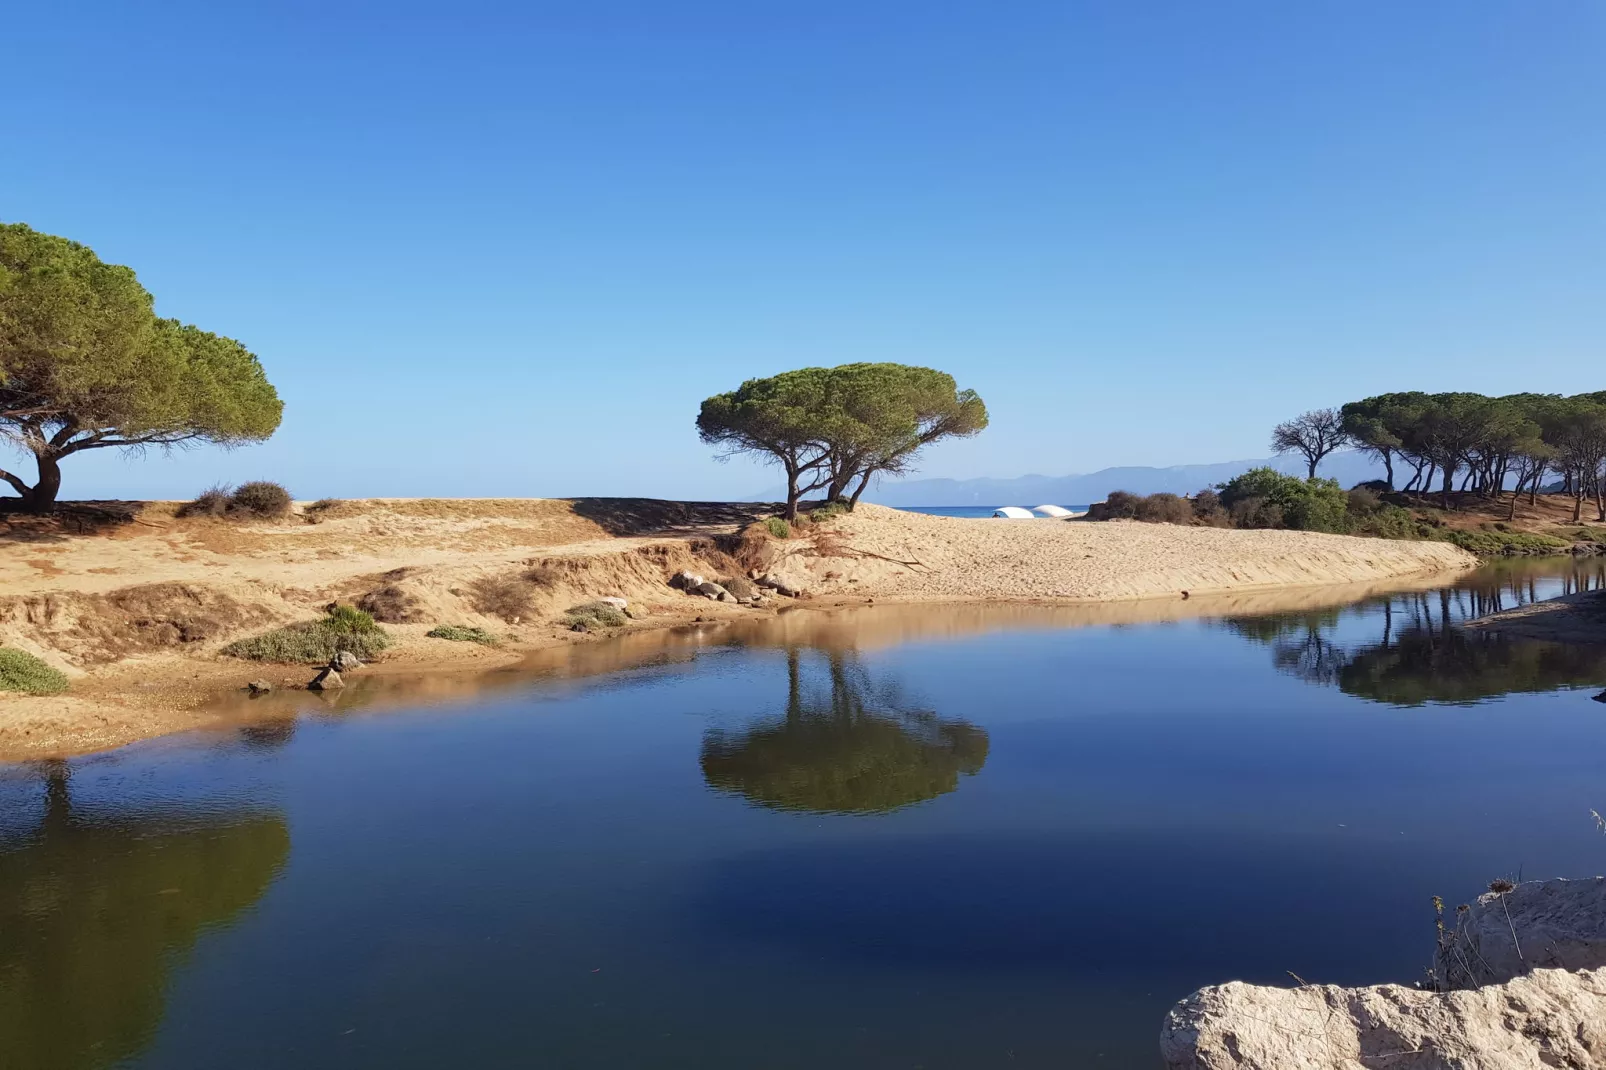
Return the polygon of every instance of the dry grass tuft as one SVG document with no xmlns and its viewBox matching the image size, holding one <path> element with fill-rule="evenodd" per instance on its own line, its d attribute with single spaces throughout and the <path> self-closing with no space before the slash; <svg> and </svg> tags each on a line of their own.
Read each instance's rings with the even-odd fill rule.
<svg viewBox="0 0 1606 1070">
<path fill-rule="evenodd" d="M 374 619 L 383 623 L 398 624 L 412 623 L 420 619 L 421 613 L 417 598 L 394 584 L 389 584 L 363 594 L 357 601 L 357 607 L 371 615 Z"/>
<path fill-rule="evenodd" d="M 493 616 L 514 624 L 533 612 L 533 585 L 522 576 L 504 576 L 482 577 L 469 584 L 470 602 L 476 611 L 489 616 Z"/>
</svg>

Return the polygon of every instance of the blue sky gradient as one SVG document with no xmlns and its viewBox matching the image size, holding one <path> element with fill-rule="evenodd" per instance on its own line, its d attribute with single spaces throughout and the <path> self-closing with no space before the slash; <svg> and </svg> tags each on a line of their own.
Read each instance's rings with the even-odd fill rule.
<svg viewBox="0 0 1606 1070">
<path fill-rule="evenodd" d="M 65 2 L 10 10 L 0 218 L 70 236 L 137 270 L 165 313 L 241 339 L 260 355 L 288 408 L 271 443 L 233 453 L 71 459 L 64 495 L 185 496 L 214 481 L 277 477 L 299 496 L 647 494 L 666 497 L 738 497 L 775 483 L 749 464 L 715 464 L 691 426 L 699 400 L 747 378 L 808 364 L 890 359 L 943 367 L 988 401 L 994 424 L 982 437 L 931 451 L 922 476 L 1084 472 L 1115 464 L 1176 464 L 1263 455 L 1270 424 L 1299 411 L 1390 389 L 1573 392 L 1606 388 L 1606 5 L 1586 2 L 921 3 L 877 2 L 131 4 Z"/>
</svg>

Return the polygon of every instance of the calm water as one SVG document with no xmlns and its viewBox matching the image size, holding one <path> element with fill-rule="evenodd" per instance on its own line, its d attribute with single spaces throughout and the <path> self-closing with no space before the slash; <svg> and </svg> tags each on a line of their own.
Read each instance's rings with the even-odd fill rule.
<svg viewBox="0 0 1606 1070">
<path fill-rule="evenodd" d="M 523 671 L 417 681 L 369 679 L 326 705 L 308 694 L 274 695 L 267 709 L 300 718 L 145 744 L 85 760 L 0 770 L 0 1067 L 96 1067 L 1155 1067 L 1157 1030 L 1167 1005 L 1201 984 L 1232 978 L 1359 983 L 1418 977 L 1432 942 L 1431 894 L 1466 900 L 1493 876 L 1601 873 L 1606 847 L 1588 812 L 1606 806 L 1605 652 L 1465 635 L 1456 626 L 1469 613 L 1606 582 L 1602 568 L 1553 565 L 1480 574 L 1450 588 L 1313 608 L 1258 614 L 1251 598 L 1232 619 L 1146 620 L 1199 602 L 1092 609 L 890 607 L 835 614 L 802 612 L 747 630 L 668 633 L 552 654 Z"/>
</svg>

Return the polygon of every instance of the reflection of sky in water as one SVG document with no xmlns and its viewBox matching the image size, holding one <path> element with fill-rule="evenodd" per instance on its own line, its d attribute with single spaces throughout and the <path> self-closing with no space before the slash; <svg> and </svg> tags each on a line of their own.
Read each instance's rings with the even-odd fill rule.
<svg viewBox="0 0 1606 1070">
<path fill-rule="evenodd" d="M 251 901 L 170 928 L 161 971 L 130 963 L 126 977 L 162 979 L 163 999 L 132 1066 L 1012 1067 L 1154 1066 L 1160 1015 L 1191 988 L 1217 980 L 1411 981 L 1427 963 L 1432 942 L 1431 894 L 1467 899 L 1493 876 L 1598 873 L 1606 848 L 1587 811 L 1606 805 L 1606 709 L 1578 691 L 1502 695 L 1471 705 L 1388 706 L 1277 668 L 1273 639 L 1290 629 L 1191 620 L 1077 628 L 1018 614 L 1009 628 L 975 626 L 986 615 L 925 607 L 863 616 L 863 646 L 838 627 L 822 648 L 753 633 L 749 645 L 661 648 L 619 676 L 505 681 L 470 707 L 355 718 L 337 710 L 293 724 L 166 740 L 72 763 L 72 801 L 90 814 L 195 814 L 194 828 L 224 837 L 254 813 L 287 830 L 288 855 Z M 0 774 L 0 889 L 44 797 L 35 770 Z M 1378 641 L 1380 602 L 1334 615 L 1301 611 L 1292 617 L 1351 653 Z M 835 763 L 912 771 L 907 798 L 860 797 Z M 85 846 L 63 880 L 118 917 L 96 879 L 127 883 Z M 716 737 L 758 762 L 712 788 L 705 760 Z M 65 963 L 94 948 L 92 924 L 47 932 Z M 0 931 L 0 996 L 17 1000 L 16 941 Z"/>
</svg>

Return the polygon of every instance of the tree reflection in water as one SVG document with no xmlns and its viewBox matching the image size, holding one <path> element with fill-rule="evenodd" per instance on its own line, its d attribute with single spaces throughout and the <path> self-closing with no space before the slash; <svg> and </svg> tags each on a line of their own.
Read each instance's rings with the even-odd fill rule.
<svg viewBox="0 0 1606 1070">
<path fill-rule="evenodd" d="M 149 1043 L 162 1016 L 167 972 L 191 950 L 203 929 L 228 922 L 257 902 L 289 857 L 289 832 L 283 817 L 272 812 L 232 810 L 182 814 L 82 812 L 71 803 L 67 763 L 46 762 L 44 817 L 30 833 L 11 842 L 0 841 L 0 1066 L 94 1068 L 113 1066 L 137 1054 Z"/>
<path fill-rule="evenodd" d="M 787 649 L 788 695 L 784 718 L 761 721 L 738 733 L 708 731 L 702 745 L 701 766 L 707 784 L 716 790 L 742 795 L 754 804 L 775 809 L 828 813 L 883 813 L 955 791 L 961 775 L 973 775 L 981 769 L 989 752 L 986 731 L 964 721 L 939 718 L 933 711 L 900 709 L 895 694 L 877 693 L 864 670 L 841 651 L 824 651 L 830 686 L 829 696 L 806 695 L 799 649 Z"/>
<path fill-rule="evenodd" d="M 1346 694 L 1395 705 L 1414 706 L 1430 703 L 1467 704 L 1514 692 L 1541 692 L 1606 683 L 1606 649 L 1518 638 L 1496 633 L 1463 630 L 1462 622 L 1556 595 L 1606 588 L 1606 566 L 1592 563 L 1561 576 L 1560 591 L 1541 592 L 1533 575 L 1482 575 L 1469 578 L 1463 586 L 1387 596 L 1342 609 L 1330 609 L 1312 613 L 1223 619 L 1222 626 L 1270 647 L 1278 670 L 1312 683 L 1337 687 Z M 1348 638 L 1365 620 L 1376 624 L 1373 638 Z"/>
</svg>

